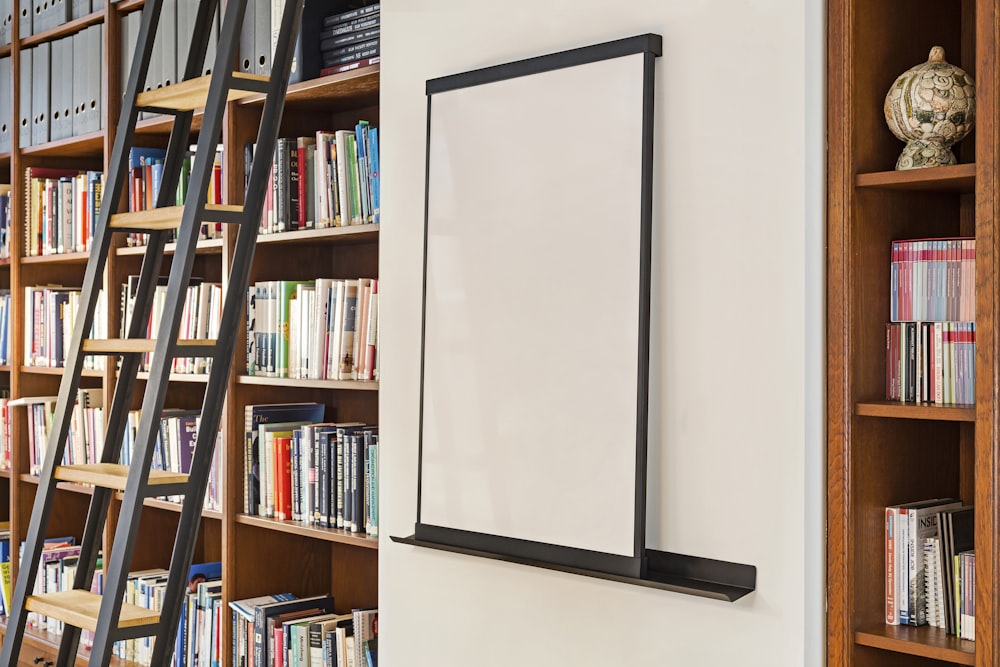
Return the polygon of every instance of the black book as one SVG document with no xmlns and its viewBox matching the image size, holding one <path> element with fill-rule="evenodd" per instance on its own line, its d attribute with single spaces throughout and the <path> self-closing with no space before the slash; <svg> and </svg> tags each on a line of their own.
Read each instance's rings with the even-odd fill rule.
<svg viewBox="0 0 1000 667">
<path fill-rule="evenodd" d="M 328 16 L 324 19 L 323 24 L 326 27 L 332 27 L 339 24 L 376 14 L 380 11 L 380 3 L 376 3 L 358 8 L 348 10 Z"/>
<path fill-rule="evenodd" d="M 329 0 L 305 0 L 301 25 L 294 49 L 289 82 L 291 84 L 319 77 L 322 67 L 320 45 L 324 16 L 329 7 Z"/>
<path fill-rule="evenodd" d="M 366 50 L 347 55 L 333 56 L 326 54 L 323 57 L 323 63 L 324 67 L 332 67 L 380 55 L 378 46 Z"/>
<path fill-rule="evenodd" d="M 376 27 L 353 32 L 345 34 L 335 35 L 328 33 L 326 37 L 321 39 L 320 46 L 324 49 L 332 49 L 360 42 L 376 39 L 380 38 L 380 27 Z"/>
<path fill-rule="evenodd" d="M 325 27 L 320 34 L 320 39 L 328 39 L 337 36 L 345 35 L 380 27 L 380 16 L 377 14 L 376 14 L 331 27 Z"/>
<path fill-rule="evenodd" d="M 329 57 L 354 54 L 374 48 L 378 48 L 379 44 L 379 37 L 376 38 L 344 46 L 339 46 L 335 47 L 330 44 L 331 40 L 324 40 L 321 44 L 322 52 L 324 57 Z"/>
</svg>

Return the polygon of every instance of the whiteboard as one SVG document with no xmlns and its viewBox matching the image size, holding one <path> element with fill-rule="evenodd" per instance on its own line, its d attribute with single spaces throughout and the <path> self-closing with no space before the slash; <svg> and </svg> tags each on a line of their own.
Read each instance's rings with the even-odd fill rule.
<svg viewBox="0 0 1000 667">
<path fill-rule="evenodd" d="M 419 524 L 631 557 L 636 557 L 637 471 L 637 432 L 645 433 L 645 411 L 637 408 L 645 396 L 639 330 L 649 322 L 640 313 L 641 264 L 644 54 L 635 54 L 434 93 L 429 98 Z"/>
</svg>

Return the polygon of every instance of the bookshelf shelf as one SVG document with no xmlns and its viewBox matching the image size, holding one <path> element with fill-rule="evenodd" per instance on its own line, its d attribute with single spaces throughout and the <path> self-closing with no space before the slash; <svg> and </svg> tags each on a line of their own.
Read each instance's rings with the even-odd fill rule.
<svg viewBox="0 0 1000 667">
<path fill-rule="evenodd" d="M 975 666 L 975 642 L 961 639 L 947 634 L 941 629 L 928 626 L 915 627 L 879 625 L 855 633 L 855 642 L 860 645 L 867 646 L 893 652 L 923 657 L 961 665 Z"/>
<path fill-rule="evenodd" d="M 196 254 L 203 255 L 221 254 L 224 246 L 224 240 L 220 238 L 218 239 L 205 239 L 198 242 Z M 120 256 L 144 256 L 146 252 L 146 246 L 127 246 L 116 249 L 116 253 Z M 165 247 L 165 254 L 173 254 L 176 249 L 176 243 L 168 243 Z"/>
<path fill-rule="evenodd" d="M 179 503 L 153 498 L 146 498 L 143 502 L 144 506 L 178 513 L 181 513 L 182 507 Z M 223 516 L 221 512 L 204 509 L 202 511 L 202 519 L 222 520 Z M 114 494 L 119 501 L 124 497 L 121 492 Z"/>
<path fill-rule="evenodd" d="M 11 55 L 12 48 L 10 44 L 6 44 L 8 45 L 0 46 L 0 58 L 7 57 Z"/>
<path fill-rule="evenodd" d="M 0 365 L 0 372 L 10 372 L 11 370 L 11 366 L 7 365 Z"/>
<path fill-rule="evenodd" d="M 356 381 L 322 380 L 286 378 L 241 375 L 237 377 L 237 384 L 250 385 L 258 385 L 278 387 L 296 387 L 312 389 L 322 389 L 356 391 L 376 391 L 380 388 L 378 381 Z"/>
<path fill-rule="evenodd" d="M 0 469 L 0 478 L 11 479 L 12 474 L 10 470 L 8 470 Z"/>
<path fill-rule="evenodd" d="M 89 158 L 100 161 L 103 157 L 105 133 L 100 131 L 80 135 L 25 148 L 21 150 L 22 154 L 27 156 L 71 158 Z"/>
<path fill-rule="evenodd" d="M 93 487 L 89 485 L 78 484 L 69 482 L 60 482 L 56 485 L 58 489 L 84 495 L 93 495 Z M 19 479 L 23 482 L 35 485 L 40 484 L 40 478 L 36 476 L 28 474 L 20 474 Z"/>
<path fill-rule="evenodd" d="M 169 376 L 169 382 L 196 383 L 206 384 L 208 378 L 207 374 L 199 374 L 191 373 L 187 374 L 183 373 L 171 373 Z M 141 381 L 147 381 L 149 378 L 149 372 L 139 372 L 137 375 L 137 379 Z"/>
<path fill-rule="evenodd" d="M 359 106 L 378 103 L 380 72 L 380 64 L 370 66 L 290 85 L 286 97 L 286 104 L 303 105 L 336 105 Z M 244 98 L 236 103 L 240 106 L 263 106 L 264 95 L 256 95 Z"/>
<path fill-rule="evenodd" d="M 89 259 L 89 253 L 83 252 L 74 252 L 70 253 L 63 253 L 25 257 L 20 260 L 23 265 L 65 264 L 85 264 Z"/>
<path fill-rule="evenodd" d="M 857 403 L 855 413 L 859 416 L 882 417 L 904 419 L 917 419 L 951 421 L 968 422 L 975 422 L 976 416 L 976 406 L 901 403 L 897 401 L 867 401 Z"/>
<path fill-rule="evenodd" d="M 52 41 L 78 32 L 92 25 L 100 24 L 104 22 L 104 11 L 98 11 L 83 17 L 69 21 L 58 26 L 40 33 L 29 36 L 21 40 L 19 45 L 21 49 L 29 48 L 43 43 Z"/>
<path fill-rule="evenodd" d="M 915 190 L 972 193 L 975 189 L 976 164 L 958 164 L 949 166 L 901 171 L 889 171 L 865 173 L 858 174 L 855 182 L 858 187 L 903 190 Z"/>
<path fill-rule="evenodd" d="M 34 366 L 22 366 L 20 372 L 24 374 L 35 375 L 39 375 L 62 376 L 64 368 L 57 368 Z M 102 370 L 94 370 L 86 369 L 82 371 L 82 377 L 99 378 L 103 378 L 106 372 Z"/>
<path fill-rule="evenodd" d="M 258 245 L 309 243 L 322 242 L 344 244 L 378 241 L 379 229 L 379 224 L 368 224 L 343 227 L 313 229 L 262 235 L 258 239 Z"/>
<path fill-rule="evenodd" d="M 147 138 L 153 141 L 165 142 L 173 126 L 173 120 L 171 116 L 161 114 L 138 122 L 136 128 L 136 136 L 139 137 Z M 193 113 L 191 131 L 196 134 L 200 130 L 203 119 L 203 110 L 198 109 Z M 142 145 L 141 139 L 137 141 L 136 145 Z"/>
<path fill-rule="evenodd" d="M 145 5 L 145 0 L 123 0 L 117 4 L 118 11 L 123 14 L 126 13 L 141 9 Z"/>
<path fill-rule="evenodd" d="M 288 521 L 280 521 L 251 515 L 237 514 L 235 518 L 237 524 L 254 526 L 268 530 L 281 532 L 332 542 L 369 549 L 378 549 L 378 538 L 368 536 L 338 529 L 332 529 L 313 526 L 308 526 L 298 522 Z"/>
</svg>

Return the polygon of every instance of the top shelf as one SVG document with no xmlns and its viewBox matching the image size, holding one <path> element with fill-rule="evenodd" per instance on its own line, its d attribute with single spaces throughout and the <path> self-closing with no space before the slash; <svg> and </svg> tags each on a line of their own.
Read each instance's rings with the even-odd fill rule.
<svg viewBox="0 0 1000 667">
<path fill-rule="evenodd" d="M 969 193 L 975 192 L 975 184 L 976 164 L 959 164 L 950 166 L 908 170 L 861 173 L 856 176 L 855 183 L 857 187 L 902 190 L 912 190 Z"/>
<path fill-rule="evenodd" d="M 20 40 L 20 49 L 28 48 L 74 34 L 90 26 L 103 23 L 104 17 L 104 11 L 98 11 L 83 17 L 66 22 L 48 30 L 33 35 L 27 36 Z"/>
</svg>

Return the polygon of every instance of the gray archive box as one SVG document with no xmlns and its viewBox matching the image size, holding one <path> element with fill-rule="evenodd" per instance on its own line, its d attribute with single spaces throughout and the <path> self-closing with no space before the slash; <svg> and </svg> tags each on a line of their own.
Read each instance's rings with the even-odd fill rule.
<svg viewBox="0 0 1000 667">
<path fill-rule="evenodd" d="M 0 0 L 0 45 L 6 45 L 11 43 L 12 39 L 12 22 L 14 18 L 13 5 L 14 0 Z"/>
<path fill-rule="evenodd" d="M 33 48 L 31 93 L 32 97 L 32 116 L 33 120 L 31 144 L 36 146 L 49 142 L 50 118 L 50 79 L 51 43 L 43 43 Z"/>
<path fill-rule="evenodd" d="M 54 141 L 73 136 L 74 123 L 73 102 L 73 61 L 74 57 L 72 37 L 62 39 L 52 42 L 52 63 L 50 139 Z"/>
<path fill-rule="evenodd" d="M 91 0 L 72 0 L 71 15 L 72 20 L 84 17 L 88 15 L 92 12 L 92 7 Z"/>
<path fill-rule="evenodd" d="M 22 39 L 33 34 L 33 7 L 32 0 L 18 0 L 19 4 L 19 37 Z"/>
<path fill-rule="evenodd" d="M 255 31 L 254 38 L 255 60 L 253 73 L 266 76 L 270 75 L 273 49 L 272 44 L 271 15 L 272 9 L 270 0 L 253 0 L 255 6 Z"/>
<path fill-rule="evenodd" d="M 12 104 L 0 104 L 0 153 L 9 153 L 12 149 Z M 10 57 L 0 58 L 0 99 L 7 100 L 12 99 L 12 61 Z"/>
<path fill-rule="evenodd" d="M 33 118 L 32 111 L 32 88 L 31 83 L 32 77 L 33 49 L 25 49 L 20 55 L 19 100 L 20 98 L 19 119 L 19 148 L 31 147 L 32 143 Z"/>
</svg>

